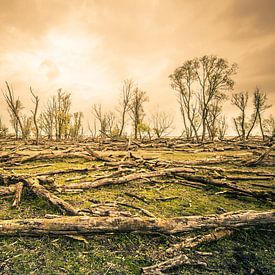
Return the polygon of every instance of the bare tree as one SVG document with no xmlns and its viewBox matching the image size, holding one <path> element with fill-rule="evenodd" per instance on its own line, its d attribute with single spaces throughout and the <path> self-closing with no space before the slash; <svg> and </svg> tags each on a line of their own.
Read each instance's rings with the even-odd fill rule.
<svg viewBox="0 0 275 275">
<path fill-rule="evenodd" d="M 33 121 L 35 128 L 36 144 L 40 143 L 39 142 L 39 128 L 38 124 L 37 117 L 39 102 L 39 97 L 34 94 L 34 92 L 33 92 L 31 87 L 30 86 L 30 91 L 33 97 L 33 102 L 35 103 L 35 107 L 33 111 L 31 111 L 33 115 Z"/>
<path fill-rule="evenodd" d="M 274 115 L 270 115 L 268 119 L 264 119 L 263 123 L 263 127 L 265 134 L 272 138 L 275 137 L 275 120 L 273 116 Z"/>
<path fill-rule="evenodd" d="M 26 139 L 28 139 L 30 137 L 32 130 L 32 125 L 33 127 L 32 121 L 33 123 L 33 118 L 29 116 L 23 115 L 22 118 L 23 131 Z"/>
<path fill-rule="evenodd" d="M 192 85 L 196 80 L 196 74 L 195 72 L 197 64 L 191 60 L 185 62 L 182 66 L 176 69 L 174 73 L 169 76 L 171 81 L 171 85 L 174 90 L 178 92 L 178 99 L 180 106 L 180 108 L 183 119 L 185 130 L 186 138 L 188 139 L 192 138 L 194 132 L 197 142 L 199 140 L 198 130 L 195 124 L 196 115 L 198 112 L 197 99 L 193 90 L 192 89 Z"/>
<path fill-rule="evenodd" d="M 46 108 L 42 113 L 40 116 L 39 121 L 39 128 L 46 134 L 47 138 L 51 140 L 53 139 L 54 129 L 54 100 L 52 97 L 47 103 Z"/>
<path fill-rule="evenodd" d="M 70 131 L 70 137 L 74 139 L 78 138 L 80 136 L 82 125 L 83 113 L 81 112 L 76 112 L 74 113 L 73 113 L 71 122 Z"/>
<path fill-rule="evenodd" d="M 165 135 L 169 134 L 169 130 L 171 129 L 171 124 L 172 126 L 173 121 L 172 117 L 168 114 L 164 112 L 160 112 L 158 111 L 154 113 L 151 118 L 152 122 L 152 129 L 155 135 L 159 138 Z"/>
<path fill-rule="evenodd" d="M 223 117 L 219 119 L 218 124 L 218 138 L 221 140 L 223 140 L 225 136 L 226 132 L 228 128 L 228 125 L 227 125 L 225 116 L 223 116 Z"/>
<path fill-rule="evenodd" d="M 16 99 L 14 97 L 14 93 L 12 87 L 6 81 L 6 86 L 7 90 L 8 91 L 4 92 L 4 96 L 5 100 L 8 105 L 8 109 L 14 129 L 15 129 L 16 139 L 19 137 L 19 133 L 18 135 L 19 129 L 20 129 L 23 141 L 27 137 L 25 136 L 24 129 L 20 112 L 23 108 L 22 102 L 18 99 L 20 98 Z"/>
<path fill-rule="evenodd" d="M 7 136 L 8 130 L 8 129 L 2 121 L 1 116 L 0 118 L 0 138 L 3 138 Z"/>
<path fill-rule="evenodd" d="M 197 141 L 199 140 L 198 135 L 198 131 L 194 124 L 194 119 L 191 115 L 193 109 L 193 113 L 199 113 L 200 117 L 200 122 L 198 123 L 201 134 L 201 141 L 205 140 L 207 133 L 211 137 L 211 131 L 209 134 L 209 113 L 215 101 L 221 104 L 221 100 L 217 101 L 217 99 L 224 99 L 224 92 L 233 89 L 234 83 L 232 77 L 236 72 L 237 64 L 230 64 L 225 59 L 214 56 L 204 56 L 202 57 L 187 61 L 180 67 L 176 69 L 174 73 L 170 77 L 172 87 L 178 92 L 183 103 L 181 107 L 185 112 L 185 122 L 188 120 L 191 127 L 196 136 Z"/>
<path fill-rule="evenodd" d="M 246 117 L 246 112 L 248 100 L 248 93 L 240 92 L 242 93 L 236 93 L 232 95 L 232 99 L 231 101 L 233 105 L 234 105 L 240 110 L 241 114 L 236 118 L 234 118 L 234 122 L 236 130 L 241 139 L 244 140 L 246 139 L 246 132 L 247 128 Z"/>
<path fill-rule="evenodd" d="M 130 106 L 130 115 L 133 123 L 134 131 L 134 138 L 136 139 L 138 138 L 139 126 L 142 122 L 145 115 L 143 106 L 146 101 L 148 101 L 148 98 L 145 91 L 138 89 L 140 88 L 136 88 L 133 90 L 133 94 Z"/>
<path fill-rule="evenodd" d="M 63 138 L 67 139 L 69 135 L 70 125 L 70 120 L 71 116 L 70 113 L 71 101 L 70 94 L 64 92 L 60 89 L 59 89 L 56 96 L 53 99 L 54 123 L 55 121 L 55 131 L 56 139 L 59 140 Z"/>
<path fill-rule="evenodd" d="M 247 134 L 247 139 L 248 139 L 258 119 L 259 125 L 263 140 L 264 140 L 264 132 L 262 115 L 264 111 L 272 106 L 267 104 L 267 97 L 265 93 L 260 91 L 258 87 L 257 86 L 254 92 L 253 104 L 254 106 L 254 112 L 251 126 Z"/>
<path fill-rule="evenodd" d="M 123 83 L 122 91 L 119 103 L 119 112 L 121 117 L 120 120 L 121 120 L 120 123 L 119 136 L 122 136 L 123 134 L 124 129 L 126 121 L 126 116 L 127 114 L 130 110 L 130 103 L 131 103 L 134 86 L 134 84 L 132 80 L 126 79 Z"/>
<path fill-rule="evenodd" d="M 108 136 L 107 129 L 107 119 L 106 115 L 102 110 L 102 105 L 100 104 L 94 104 L 92 107 L 92 111 L 95 117 L 99 124 L 99 129 L 100 135 L 101 137 L 105 137 Z"/>
</svg>

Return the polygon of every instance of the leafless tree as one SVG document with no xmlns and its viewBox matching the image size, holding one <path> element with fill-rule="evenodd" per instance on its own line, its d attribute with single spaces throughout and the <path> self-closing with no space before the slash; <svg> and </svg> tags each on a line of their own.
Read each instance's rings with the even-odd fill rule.
<svg viewBox="0 0 275 275">
<path fill-rule="evenodd" d="M 155 135 L 159 138 L 165 135 L 169 134 L 169 131 L 171 128 L 173 121 L 172 117 L 168 114 L 164 112 L 163 112 L 158 111 L 153 114 L 152 115 L 151 119 L 152 123 L 152 129 Z"/>
<path fill-rule="evenodd" d="M 245 140 L 246 138 L 247 123 L 246 122 L 246 112 L 248 101 L 248 97 L 249 99 L 248 93 L 240 92 L 241 93 L 236 93 L 232 95 L 232 101 L 231 99 L 232 104 L 236 106 L 240 111 L 241 112 L 240 115 L 236 118 L 234 118 L 234 122 L 236 130 L 242 140 Z"/>
<path fill-rule="evenodd" d="M 199 141 L 198 130 L 195 123 L 196 116 L 198 112 L 198 108 L 197 99 L 193 90 L 192 89 L 192 85 L 196 80 L 196 75 L 195 71 L 196 71 L 197 64 L 191 60 L 185 62 L 182 66 L 176 69 L 174 73 L 169 76 L 171 81 L 171 85 L 174 90 L 178 92 L 178 99 L 180 106 L 180 108 L 183 119 L 185 129 L 185 133 L 187 138 L 188 139 L 192 138 L 193 134 L 195 134 L 196 140 Z"/>
<path fill-rule="evenodd" d="M 56 139 L 59 140 L 63 138 L 67 139 L 69 135 L 70 125 L 70 120 L 71 116 L 70 113 L 71 101 L 70 94 L 64 92 L 60 89 L 59 89 L 56 96 L 53 99 L 54 123 L 55 121 L 55 131 Z"/>
<path fill-rule="evenodd" d="M 29 116 L 23 115 L 22 118 L 23 131 L 26 139 L 28 139 L 30 137 L 32 130 L 32 125 L 33 127 L 32 121 L 33 123 L 33 118 Z"/>
<path fill-rule="evenodd" d="M 214 56 L 204 56 L 202 57 L 187 61 L 180 67 L 176 69 L 174 73 L 170 77 L 172 87 L 180 94 L 182 102 L 181 107 L 184 111 L 185 118 L 185 122 L 188 121 L 196 137 L 197 141 L 199 140 L 198 131 L 194 124 L 194 119 L 191 115 L 193 109 L 193 113 L 199 113 L 200 117 L 200 121 L 198 124 L 200 128 L 201 136 L 201 141 L 204 141 L 207 135 L 211 135 L 209 132 L 209 113 L 211 109 L 211 105 L 220 98 L 224 98 L 223 96 L 225 91 L 232 90 L 235 82 L 232 80 L 232 76 L 236 73 L 237 65 L 235 64 L 230 64 L 225 59 Z"/>
<path fill-rule="evenodd" d="M 39 104 L 39 97 L 35 95 L 31 87 L 30 86 L 30 91 L 33 97 L 33 101 L 35 105 L 35 107 L 33 111 L 31 111 L 33 116 L 33 121 L 35 128 L 35 130 L 36 144 L 40 143 L 39 142 L 39 127 L 37 119 L 37 116 Z"/>
<path fill-rule="evenodd" d="M 53 139 L 54 131 L 54 98 L 50 98 L 52 99 L 48 100 L 45 110 L 40 114 L 39 123 L 39 127 L 46 135 L 49 140 L 51 140 Z"/>
<path fill-rule="evenodd" d="M 220 118 L 219 117 L 218 126 L 218 136 L 219 140 L 223 140 L 225 136 L 226 132 L 228 128 L 228 125 L 227 125 L 225 116 L 224 116 Z"/>
<path fill-rule="evenodd" d="M 71 122 L 70 131 L 70 137 L 73 139 L 75 139 L 79 137 L 81 132 L 82 126 L 83 113 L 81 112 L 77 112 L 73 113 Z"/>
<path fill-rule="evenodd" d="M 138 88 L 136 88 L 133 90 L 133 94 L 130 106 L 130 115 L 133 123 L 134 131 L 134 138 L 136 139 L 138 138 L 139 126 L 142 122 L 145 115 L 143 106 L 146 101 L 148 101 L 148 96 L 147 98 L 146 92 Z"/>
<path fill-rule="evenodd" d="M 8 129 L 2 121 L 1 116 L 0 118 L 0 138 L 2 138 L 6 137 L 8 133 Z"/>
<path fill-rule="evenodd" d="M 8 109 L 11 119 L 12 124 L 14 128 L 16 136 L 16 139 L 18 139 L 19 135 L 19 129 L 20 129 L 23 141 L 27 137 L 25 136 L 24 129 L 20 112 L 23 108 L 22 102 L 21 102 L 19 98 L 17 99 L 14 98 L 14 92 L 11 86 L 6 81 L 6 88 L 7 88 L 6 92 L 3 93 L 4 95 L 5 100 L 8 105 Z"/>
<path fill-rule="evenodd" d="M 264 111 L 272 106 L 267 104 L 267 97 L 265 93 L 260 91 L 261 90 L 257 87 L 255 88 L 253 100 L 254 110 L 252 122 L 251 126 L 247 134 L 247 139 L 248 139 L 258 119 L 259 125 L 263 140 L 264 138 L 264 132 L 262 115 Z"/>
<path fill-rule="evenodd" d="M 126 121 L 126 116 L 127 114 L 130 110 L 130 106 L 132 98 L 134 86 L 134 84 L 133 80 L 127 79 L 123 82 L 122 92 L 120 98 L 119 104 L 119 108 L 118 110 L 121 117 L 120 119 L 120 123 L 119 136 L 122 136 L 125 127 Z"/>
<path fill-rule="evenodd" d="M 92 111 L 94 115 L 99 124 L 99 129 L 100 135 L 102 138 L 108 136 L 107 129 L 107 119 L 106 115 L 102 110 L 102 105 L 100 104 L 94 104 L 92 107 Z"/>
<path fill-rule="evenodd" d="M 268 119 L 264 119 L 263 124 L 263 128 L 266 135 L 272 138 L 275 137 L 275 120 L 273 116 L 274 115 L 270 115 Z"/>
</svg>

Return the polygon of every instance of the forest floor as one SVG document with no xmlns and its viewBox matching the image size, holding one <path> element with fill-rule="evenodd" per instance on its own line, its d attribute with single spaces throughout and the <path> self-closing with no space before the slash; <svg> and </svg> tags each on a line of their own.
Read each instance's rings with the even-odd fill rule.
<svg viewBox="0 0 275 275">
<path fill-rule="evenodd" d="M 2 177 L 0 188 L 9 186 L 10 182 L 3 180 L 8 177 L 35 176 L 44 176 L 47 180 L 43 186 L 61 199 L 90 216 L 107 216 L 123 215 L 127 217 L 145 217 L 170 218 L 195 215 L 220 214 L 233 211 L 248 210 L 266 211 L 274 208 L 273 195 L 275 184 L 274 154 L 268 163 L 261 163 L 254 167 L 245 164 L 259 156 L 267 147 L 257 143 L 253 145 L 212 143 L 199 147 L 188 144 L 169 149 L 164 146 L 146 146 L 138 145 L 129 152 L 119 147 L 114 148 L 111 144 L 79 143 L 45 143 L 41 145 L 26 145 L 21 142 L 1 140 L 0 173 Z M 188 237 L 208 232 L 208 230 L 177 234 L 152 233 L 148 234 L 135 232 L 82 235 L 46 235 L 34 237 L 20 235 L 16 236 L 1 236 L 0 226 L 0 274 L 140 274 L 143 268 L 166 260 L 168 248 Z M 275 237 L 273 224 L 234 228 L 233 234 L 216 241 L 202 244 L 195 248 L 183 248 L 181 252 L 202 264 L 182 265 L 162 272 L 170 274 L 275 274 Z M 142 178 L 120 184 L 108 184 L 94 188 L 81 188 L 82 183 L 137 173 L 149 173 L 164 168 L 187 167 L 192 175 L 233 183 L 240 188 L 254 192 L 265 192 L 271 196 L 263 199 L 229 190 L 225 187 L 183 180 L 180 173 L 176 176 L 167 175 L 154 178 Z M 0 197 L 0 220 L 39 218 L 51 215 L 63 215 L 59 208 L 48 201 L 38 196 L 29 189 L 24 187 L 20 203 L 13 208 L 14 194 L 8 194 Z M 89 157 L 89 152 L 84 150 L 87 146 L 108 160 Z M 114 165 L 109 165 L 108 158 L 112 158 Z M 56 171 L 68 171 L 64 173 L 56 173 Z M 80 188 L 70 187 L 79 184 Z"/>
</svg>

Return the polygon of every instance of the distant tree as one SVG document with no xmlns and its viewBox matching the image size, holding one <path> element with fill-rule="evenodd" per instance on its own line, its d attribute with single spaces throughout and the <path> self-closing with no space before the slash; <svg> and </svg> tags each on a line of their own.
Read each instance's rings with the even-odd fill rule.
<svg viewBox="0 0 275 275">
<path fill-rule="evenodd" d="M 55 117 L 54 110 L 54 98 L 52 98 L 48 100 L 45 110 L 40 114 L 39 121 L 39 127 L 44 134 L 46 135 L 49 140 L 51 140 L 53 139 L 54 131 L 54 121 L 55 123 L 54 115 Z"/>
<path fill-rule="evenodd" d="M 160 112 L 158 111 L 154 113 L 153 113 L 151 118 L 152 124 L 152 129 L 154 134 L 159 138 L 165 135 L 169 134 L 169 131 L 171 128 L 173 121 L 172 117 L 168 114 L 164 112 Z"/>
<path fill-rule="evenodd" d="M 133 123 L 134 131 L 134 138 L 137 139 L 138 137 L 139 129 L 139 125 L 141 125 L 143 121 L 145 115 L 144 112 L 144 108 L 143 106 L 146 101 L 148 101 L 148 96 L 147 98 L 146 92 L 138 88 L 133 89 L 133 93 L 130 105 L 130 115 Z"/>
<path fill-rule="evenodd" d="M 271 107 L 273 105 L 268 105 L 267 102 L 267 97 L 265 93 L 260 91 L 258 87 L 257 86 L 254 92 L 253 102 L 254 110 L 251 126 L 247 134 L 247 139 L 248 139 L 257 121 L 258 120 L 263 140 L 265 137 L 264 135 L 263 120 L 262 116 L 265 110 Z"/>
<path fill-rule="evenodd" d="M 274 115 L 270 115 L 268 119 L 264 119 L 263 124 L 263 128 L 266 135 L 270 137 L 275 137 L 275 120 L 273 116 Z"/>
<path fill-rule="evenodd" d="M 108 136 L 107 130 L 108 126 L 107 123 L 107 119 L 106 112 L 105 114 L 102 110 L 102 105 L 100 104 L 94 104 L 92 107 L 92 111 L 96 120 L 97 120 L 99 124 L 99 128 L 100 136 L 103 138 Z"/>
<path fill-rule="evenodd" d="M 227 128 L 228 130 L 228 125 L 227 125 L 225 116 L 224 116 L 220 118 L 219 117 L 218 124 L 218 136 L 219 140 L 223 140 L 226 134 Z"/>
<path fill-rule="evenodd" d="M 26 139 L 30 138 L 31 132 L 32 132 L 33 122 L 33 118 L 29 116 L 23 115 L 22 118 L 23 131 Z"/>
<path fill-rule="evenodd" d="M 79 137 L 81 132 L 82 126 L 83 113 L 81 112 L 74 112 L 72 116 L 70 130 L 70 137 L 73 139 L 75 139 Z"/>
<path fill-rule="evenodd" d="M 211 139 L 211 132 L 213 124 L 209 124 L 211 113 L 211 106 L 214 106 L 215 101 L 220 103 L 221 105 L 222 101 L 217 99 L 224 99 L 224 92 L 232 90 L 234 85 L 232 77 L 236 72 L 237 66 L 236 64 L 230 64 L 225 59 L 214 56 L 205 56 L 186 61 L 183 65 L 176 69 L 174 73 L 170 75 L 171 85 L 180 95 L 181 111 L 184 115 L 185 125 L 189 121 L 190 126 L 196 137 L 196 140 L 199 141 L 199 137 L 198 132 L 200 130 L 201 134 L 201 141 L 205 140 L 207 132 Z M 200 122 L 198 123 L 199 129 L 196 126 L 194 122 L 197 112 L 200 117 Z"/>
<path fill-rule="evenodd" d="M 247 124 L 246 121 L 246 113 L 249 95 L 248 97 L 248 93 L 240 92 L 242 93 L 237 93 L 233 94 L 231 102 L 234 105 L 239 109 L 241 113 L 240 114 L 237 118 L 234 118 L 234 122 L 236 130 L 241 139 L 244 140 L 246 139 Z"/>
<path fill-rule="evenodd" d="M 39 128 L 37 116 L 38 114 L 39 101 L 39 97 L 34 94 L 34 92 L 33 92 L 31 87 L 30 86 L 30 91 L 33 97 L 33 101 L 35 105 L 35 107 L 33 111 L 32 112 L 33 117 L 33 121 L 35 128 L 35 130 L 36 144 L 40 143 L 39 142 Z"/>
<path fill-rule="evenodd" d="M 8 133 L 8 129 L 2 121 L 1 116 L 0 118 L 0 138 L 5 138 L 6 137 Z"/>
<path fill-rule="evenodd" d="M 126 79 L 123 83 L 122 92 L 120 98 L 118 111 L 120 115 L 120 121 L 119 136 L 121 136 L 123 135 L 124 127 L 125 129 L 126 117 L 127 113 L 130 111 L 131 107 L 130 105 L 131 103 L 134 87 L 134 83 L 133 80 Z"/>
<path fill-rule="evenodd" d="M 23 105 L 19 98 L 17 99 L 14 98 L 14 92 L 11 86 L 6 81 L 6 87 L 7 89 L 5 93 L 4 91 L 4 97 L 6 102 L 8 106 L 8 111 L 10 115 L 11 119 L 11 122 L 15 131 L 16 137 L 17 140 L 19 137 L 19 128 L 21 132 L 22 139 L 25 140 L 26 136 L 24 132 L 24 126 L 23 128 L 22 118 L 20 113 L 23 108 Z"/>
<path fill-rule="evenodd" d="M 54 115 L 55 131 L 56 138 L 57 140 L 61 140 L 63 138 L 67 139 L 69 135 L 70 125 L 70 120 L 71 116 L 70 113 L 71 101 L 70 94 L 64 92 L 60 89 L 59 89 L 56 96 L 54 96 L 53 101 L 53 111 Z"/>
</svg>

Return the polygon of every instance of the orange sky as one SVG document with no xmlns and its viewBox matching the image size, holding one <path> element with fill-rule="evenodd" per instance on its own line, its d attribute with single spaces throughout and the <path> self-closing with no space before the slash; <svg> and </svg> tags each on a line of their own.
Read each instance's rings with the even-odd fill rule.
<svg viewBox="0 0 275 275">
<path fill-rule="evenodd" d="M 147 105 L 148 112 L 158 107 L 173 114 L 177 125 L 181 122 L 175 95 L 170 87 L 168 75 L 185 60 L 207 54 L 215 54 L 238 64 L 239 68 L 236 80 L 235 91 L 252 91 L 256 85 L 266 91 L 271 103 L 275 103 L 275 0 L 223 0 L 108 0 L 69 0 L 0 0 L 0 87 L 4 89 L 4 81 L 9 81 L 25 104 L 27 113 L 31 105 L 28 87 L 31 85 L 43 102 L 60 87 L 72 93 L 74 109 L 88 113 L 92 104 L 101 103 L 109 109 L 118 98 L 122 81 L 126 78 L 133 78 L 148 94 L 151 100 Z M 6 107 L 1 96 L 0 101 L 0 116 L 7 118 Z"/>
</svg>

